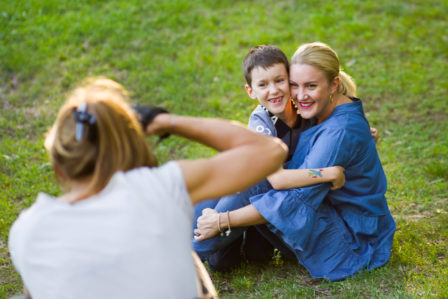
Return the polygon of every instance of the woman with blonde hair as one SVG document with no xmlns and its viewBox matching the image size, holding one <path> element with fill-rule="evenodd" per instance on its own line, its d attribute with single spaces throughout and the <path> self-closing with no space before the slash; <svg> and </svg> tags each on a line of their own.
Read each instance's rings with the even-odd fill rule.
<svg viewBox="0 0 448 299">
<path fill-rule="evenodd" d="M 200 297 L 201 290 L 198 286 L 191 248 L 192 205 L 207 198 L 233 193 L 252 185 L 279 168 L 286 156 L 285 146 L 277 139 L 257 134 L 237 124 L 222 120 L 177 116 L 158 109 L 139 109 L 139 116 L 130 108 L 128 94 L 120 84 L 104 77 L 89 80 L 73 91 L 59 112 L 57 119 L 46 138 L 45 145 L 49 153 L 57 176 L 64 188 L 63 194 L 57 198 L 40 192 L 35 203 L 21 214 L 11 229 L 9 244 L 12 259 L 32 298 L 194 298 Z M 222 152 L 211 158 L 188 161 L 172 161 L 158 167 L 145 139 L 145 134 L 164 136 L 174 134 L 205 144 Z"/>
<path fill-rule="evenodd" d="M 384 265 L 390 258 L 395 228 L 395 223 L 389 210 L 385 196 L 387 185 L 386 178 L 376 150 L 375 142 L 364 114 L 361 100 L 356 97 L 356 86 L 351 77 L 341 70 L 339 59 L 335 51 L 325 44 L 317 42 L 301 45 L 292 57 L 289 77 L 292 98 L 296 101 L 302 119 L 316 119 L 316 124 L 302 133 L 292 160 L 288 165 L 288 169 L 310 169 L 335 165 L 345 168 L 345 185 L 339 190 L 330 190 L 332 184 L 326 183 L 305 187 L 286 190 L 270 190 L 261 194 L 250 193 L 250 205 L 230 212 L 228 217 L 220 217 L 216 211 L 209 209 L 203 211 L 203 215 L 197 220 L 198 226 L 196 240 L 200 241 L 213 237 L 218 231 L 217 221 L 221 220 L 220 227 L 234 227 L 255 225 L 267 223 L 269 228 L 296 257 L 301 264 L 316 278 L 325 278 L 335 281 L 351 276 L 364 269 L 370 270 Z"/>
</svg>

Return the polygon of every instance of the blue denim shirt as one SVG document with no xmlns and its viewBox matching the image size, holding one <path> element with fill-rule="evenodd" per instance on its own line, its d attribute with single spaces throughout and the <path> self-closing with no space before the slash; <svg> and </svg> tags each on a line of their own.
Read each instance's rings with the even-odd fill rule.
<svg viewBox="0 0 448 299">
<path fill-rule="evenodd" d="M 331 184 L 327 183 L 281 191 L 275 190 L 251 197 L 250 201 L 269 222 L 271 230 L 282 238 L 284 242 L 292 248 L 301 264 L 307 268 L 313 277 L 322 277 L 332 280 L 340 280 L 352 275 L 362 269 L 372 269 L 385 264 L 390 257 L 395 227 L 395 223 L 390 213 L 385 196 L 387 185 L 386 179 L 367 120 L 364 115 L 361 99 L 353 98 L 353 102 L 336 107 L 330 117 L 322 123 L 303 132 L 288 169 L 302 169 L 317 168 L 338 165 L 345 168 L 346 182 L 342 189 L 330 191 Z"/>
</svg>

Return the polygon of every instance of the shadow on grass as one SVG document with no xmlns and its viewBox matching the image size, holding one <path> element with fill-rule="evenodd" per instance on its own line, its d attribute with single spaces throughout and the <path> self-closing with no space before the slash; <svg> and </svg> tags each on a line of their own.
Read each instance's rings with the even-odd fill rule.
<svg viewBox="0 0 448 299">
<path fill-rule="evenodd" d="M 359 273 L 356 277 L 352 277 L 340 282 L 330 282 L 326 280 L 312 278 L 304 267 L 293 260 L 276 259 L 269 263 L 244 263 L 239 268 L 227 273 L 212 273 L 211 275 L 219 294 L 220 298 L 257 298 L 261 297 L 302 298 L 327 298 L 338 297 L 347 298 L 398 297 L 402 298 L 411 297 L 406 291 L 405 276 L 404 270 L 391 262 L 380 268 L 367 273 Z"/>
<path fill-rule="evenodd" d="M 426 212 L 420 215 L 396 216 L 397 226 L 391 258 L 385 266 L 370 272 L 364 272 L 340 282 L 332 282 L 322 279 L 313 279 L 303 266 L 292 260 L 274 259 L 269 263 L 245 263 L 231 272 L 225 273 L 212 273 L 212 278 L 221 298 L 235 298 L 280 297 L 287 298 L 294 297 L 381 298 L 448 298 L 448 247 L 448 213 L 444 207 L 440 207 L 433 213 Z"/>
</svg>

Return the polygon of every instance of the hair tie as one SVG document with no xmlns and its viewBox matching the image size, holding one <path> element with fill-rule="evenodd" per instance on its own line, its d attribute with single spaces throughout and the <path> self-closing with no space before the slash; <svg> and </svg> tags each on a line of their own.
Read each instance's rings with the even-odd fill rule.
<svg viewBox="0 0 448 299">
<path fill-rule="evenodd" d="M 96 121 L 94 115 L 88 113 L 87 110 L 87 106 L 86 102 L 82 102 L 78 107 L 75 112 L 74 114 L 74 118 L 76 123 L 75 134 L 75 140 L 77 141 L 81 141 L 83 137 L 84 125 L 85 124 L 93 125 Z"/>
</svg>

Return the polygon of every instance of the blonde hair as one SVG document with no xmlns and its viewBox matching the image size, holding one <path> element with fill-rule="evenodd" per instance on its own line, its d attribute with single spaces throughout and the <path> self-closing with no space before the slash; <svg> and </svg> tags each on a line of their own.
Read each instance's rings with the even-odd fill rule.
<svg viewBox="0 0 448 299">
<path fill-rule="evenodd" d="M 343 71 L 342 71 L 337 53 L 326 44 L 319 42 L 314 42 L 301 45 L 296 51 L 291 60 L 291 65 L 296 64 L 307 64 L 315 67 L 324 72 L 330 84 L 337 77 L 341 78 L 338 87 L 337 92 L 350 97 L 356 97 L 356 86 L 352 77 Z"/>
<path fill-rule="evenodd" d="M 85 198 L 97 193 L 105 187 L 115 172 L 129 170 L 133 168 L 144 166 L 152 167 L 157 163 L 146 141 L 141 126 L 130 107 L 128 93 L 121 84 L 106 78 L 90 78 L 85 81 L 69 95 L 68 99 L 59 111 L 56 121 L 48 133 L 45 142 L 45 146 L 50 155 L 53 165 L 61 170 L 66 177 L 71 180 L 78 180 L 89 179 L 89 184 L 81 198 Z M 82 140 L 77 141 L 75 137 L 75 129 L 76 125 L 74 114 L 77 108 L 82 102 L 87 104 L 87 112 L 95 118 L 95 124 L 84 124 Z"/>
</svg>

